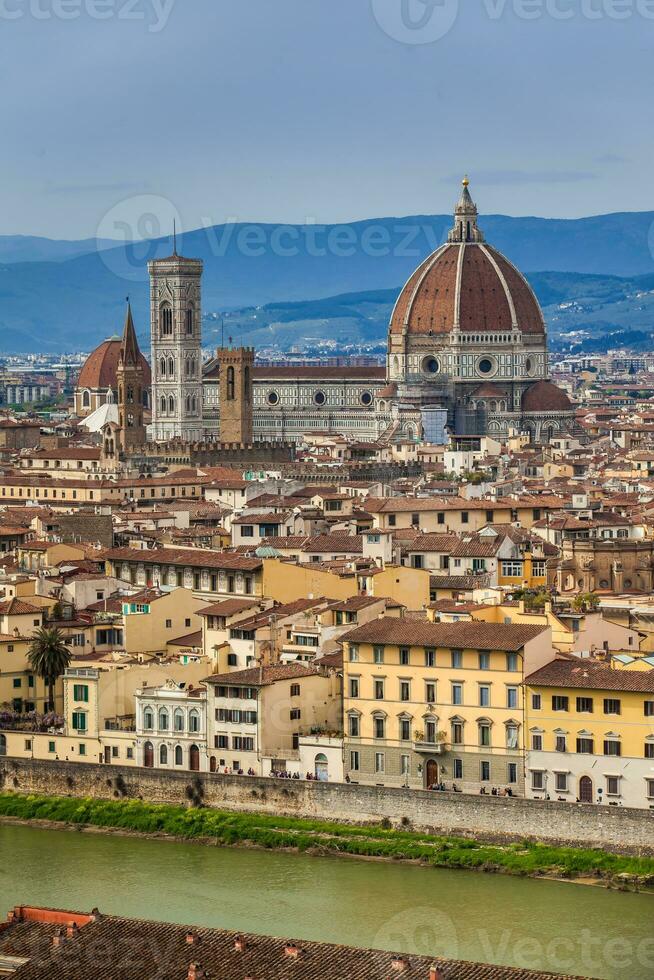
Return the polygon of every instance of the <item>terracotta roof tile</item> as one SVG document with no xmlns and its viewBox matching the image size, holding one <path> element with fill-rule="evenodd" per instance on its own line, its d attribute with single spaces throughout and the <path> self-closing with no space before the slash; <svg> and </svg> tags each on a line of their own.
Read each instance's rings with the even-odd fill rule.
<svg viewBox="0 0 654 980">
<path fill-rule="evenodd" d="M 44 921 L 14 921 L 0 933 L 0 952 L 31 960 L 14 974 L 17 980 L 132 980 L 137 975 L 142 980 L 187 980 L 193 962 L 201 975 L 214 980 L 241 980 L 245 977 L 280 980 L 384 980 L 396 976 L 412 980 L 429 980 L 431 966 L 442 980 L 549 980 L 553 974 L 543 972 L 390 952 L 308 941 L 299 941 L 159 922 L 148 922 L 98 914 L 93 918 L 76 913 L 31 909 L 32 919 L 40 915 Z M 54 946 L 53 937 L 72 920 L 79 925 L 75 935 Z M 557 975 L 558 980 L 575 979 Z"/>
<path fill-rule="evenodd" d="M 569 660 L 556 659 L 533 673 L 526 678 L 526 683 L 534 686 L 563 687 L 600 690 L 650 693 L 654 692 L 654 669 L 646 670 L 615 669 L 603 664 L 599 664 L 579 659 Z"/>
<path fill-rule="evenodd" d="M 517 652 L 528 642 L 542 633 L 545 627 L 531 625 L 479 623 L 463 622 L 448 624 L 412 621 L 388 617 L 384 617 L 363 625 L 344 635 L 341 640 L 353 643 L 392 644 L 397 645 L 439 647 L 463 649 L 503 650 L 509 652 Z"/>
</svg>

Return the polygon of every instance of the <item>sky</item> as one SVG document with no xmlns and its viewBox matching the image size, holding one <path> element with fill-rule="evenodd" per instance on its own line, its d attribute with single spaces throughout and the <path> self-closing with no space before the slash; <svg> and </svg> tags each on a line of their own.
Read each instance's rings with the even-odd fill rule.
<svg viewBox="0 0 654 980">
<path fill-rule="evenodd" d="M 654 140 L 654 0 L 0 0 L 0 235 L 27 234 L 69 239 L 149 237 L 176 219 L 183 230 L 230 221 L 334 222 L 381 216 L 451 212 L 462 175 L 468 171 L 480 212 L 561 217 L 653 208 Z"/>
</svg>

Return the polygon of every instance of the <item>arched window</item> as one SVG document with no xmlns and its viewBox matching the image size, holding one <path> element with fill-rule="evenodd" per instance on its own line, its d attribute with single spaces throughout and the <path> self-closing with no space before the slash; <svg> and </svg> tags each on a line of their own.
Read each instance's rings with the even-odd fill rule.
<svg viewBox="0 0 654 980">
<path fill-rule="evenodd" d="M 175 766 L 183 766 L 183 751 L 181 746 L 177 745 L 175 749 Z"/>
<path fill-rule="evenodd" d="M 173 357 L 169 357 L 168 362 L 168 373 L 171 378 L 174 378 L 175 374 L 175 362 Z"/>
<path fill-rule="evenodd" d="M 190 304 L 186 312 L 186 331 L 187 335 L 191 335 L 193 333 L 194 325 L 194 313 L 195 313 L 193 304 Z"/>
<path fill-rule="evenodd" d="M 145 707 L 143 715 L 143 726 L 146 731 L 152 731 L 154 727 L 154 713 L 152 707 Z"/>
<path fill-rule="evenodd" d="M 191 400 L 191 412 L 195 414 L 197 410 L 197 401 L 196 396 L 193 396 Z"/>
<path fill-rule="evenodd" d="M 191 406 L 191 401 L 190 396 L 186 396 L 186 412 L 190 414 Z"/>
<path fill-rule="evenodd" d="M 161 744 L 159 751 L 159 761 L 160 765 L 167 765 L 168 761 L 168 752 L 166 744 Z"/>
<path fill-rule="evenodd" d="M 184 730 L 184 714 L 181 708 L 176 708 L 174 714 L 174 729 L 176 732 L 180 732 Z"/>
<path fill-rule="evenodd" d="M 160 373 L 162 377 L 166 377 L 166 361 L 165 357 L 161 357 L 160 362 Z"/>
<path fill-rule="evenodd" d="M 196 709 L 192 709 L 189 713 L 189 731 L 193 733 L 199 732 L 200 728 L 200 717 L 199 713 Z"/>
<path fill-rule="evenodd" d="M 165 414 L 167 409 L 167 401 L 165 396 L 162 396 L 160 400 L 160 409 L 162 414 Z"/>
<path fill-rule="evenodd" d="M 169 396 L 168 404 L 169 412 L 171 415 L 175 413 L 175 400 L 173 396 Z"/>
<path fill-rule="evenodd" d="M 83 408 L 90 408 L 91 401 L 90 396 L 90 392 L 87 390 L 85 390 L 82 395 L 82 404 Z"/>
<path fill-rule="evenodd" d="M 172 307 L 169 302 L 164 302 L 160 308 L 160 330 L 162 336 L 171 336 L 173 332 L 173 322 Z"/>
<path fill-rule="evenodd" d="M 234 367 L 230 366 L 227 371 L 227 378 L 226 382 L 227 394 L 227 400 L 235 400 L 235 374 Z"/>
<path fill-rule="evenodd" d="M 167 731 L 169 724 L 169 717 L 167 709 L 161 708 L 159 711 L 159 729 L 163 731 Z"/>
</svg>

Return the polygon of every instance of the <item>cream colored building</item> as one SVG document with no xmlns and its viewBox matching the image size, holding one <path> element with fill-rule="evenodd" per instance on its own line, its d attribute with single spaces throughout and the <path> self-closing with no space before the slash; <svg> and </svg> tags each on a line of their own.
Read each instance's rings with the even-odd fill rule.
<svg viewBox="0 0 654 980">
<path fill-rule="evenodd" d="M 207 750 L 207 692 L 204 686 L 189 686 L 169 679 L 162 685 L 141 688 L 135 692 L 137 756 L 137 765 L 147 768 L 205 771 L 209 768 Z"/>
<path fill-rule="evenodd" d="M 207 704 L 209 767 L 212 771 L 253 771 L 258 775 L 268 775 L 271 769 L 286 770 L 292 762 L 299 764 L 300 754 L 299 738 L 317 731 L 339 735 L 341 731 L 341 700 L 340 679 L 336 671 L 294 663 L 288 664 L 256 667 L 245 670 L 213 675 L 205 679 L 208 691 Z"/>
</svg>

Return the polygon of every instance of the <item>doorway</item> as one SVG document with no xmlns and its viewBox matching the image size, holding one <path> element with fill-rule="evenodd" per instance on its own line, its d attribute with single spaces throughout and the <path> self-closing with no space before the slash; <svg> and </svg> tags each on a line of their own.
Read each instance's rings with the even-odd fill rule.
<svg viewBox="0 0 654 980">
<path fill-rule="evenodd" d="M 439 771 L 437 762 L 433 759 L 429 759 L 426 765 L 426 787 L 429 788 L 439 782 Z"/>
<path fill-rule="evenodd" d="M 144 746 L 144 766 L 148 768 L 152 768 L 154 764 L 154 755 L 153 744 L 149 741 L 147 741 Z"/>
<path fill-rule="evenodd" d="M 317 781 L 328 781 L 328 761 L 326 755 L 322 753 L 318 753 L 315 758 L 315 776 Z"/>
<path fill-rule="evenodd" d="M 580 778 L 579 787 L 579 798 L 581 803 L 593 803 L 593 783 L 589 776 L 584 776 Z"/>
<path fill-rule="evenodd" d="M 192 771 L 199 771 L 200 765 L 200 755 L 198 746 L 194 744 L 195 745 L 191 745 L 189 752 L 189 769 Z"/>
</svg>

